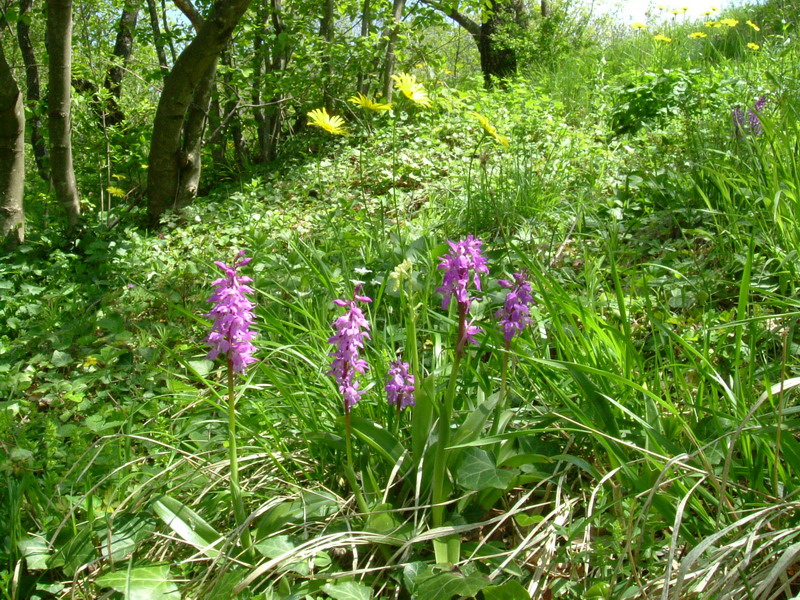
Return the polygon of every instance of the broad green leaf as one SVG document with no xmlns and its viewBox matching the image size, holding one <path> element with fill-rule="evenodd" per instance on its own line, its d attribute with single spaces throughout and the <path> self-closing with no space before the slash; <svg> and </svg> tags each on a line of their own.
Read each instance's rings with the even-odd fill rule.
<svg viewBox="0 0 800 600">
<path fill-rule="evenodd" d="M 468 490 L 479 491 L 489 488 L 508 489 L 519 472 L 517 469 L 498 469 L 495 464 L 494 457 L 484 450 L 477 448 L 466 448 L 463 454 L 456 473 L 456 482 L 463 488 Z"/>
<path fill-rule="evenodd" d="M 98 529 L 97 537 L 102 543 L 100 550 L 104 558 L 109 558 L 109 554 L 116 561 L 124 560 L 135 548 L 138 543 L 149 538 L 155 527 L 155 522 L 149 514 L 139 514 L 124 513 L 116 516 L 111 524 L 111 531 L 109 535 L 108 527 Z"/>
<path fill-rule="evenodd" d="M 525 588 L 517 581 L 512 579 L 502 585 L 485 587 L 482 591 L 485 600 L 530 600 L 530 596 Z"/>
<path fill-rule="evenodd" d="M 180 594 L 176 585 L 170 578 L 169 566 L 138 567 L 128 570 L 118 570 L 99 577 L 95 580 L 96 584 L 101 587 L 109 587 L 123 594 L 125 600 L 180 600 Z"/>
<path fill-rule="evenodd" d="M 46 541 L 43 537 L 29 535 L 17 542 L 18 548 L 22 555 L 25 559 L 28 570 L 39 570 L 48 568 L 47 560 L 50 556 L 48 545 Z"/>
<path fill-rule="evenodd" d="M 372 590 L 367 586 L 351 581 L 344 581 L 340 582 L 327 584 L 323 587 L 323 591 L 335 600 L 371 600 L 372 596 Z"/>
<path fill-rule="evenodd" d="M 73 363 L 74 359 L 69 353 L 63 352 L 57 350 L 52 353 L 51 362 L 55 367 L 60 368 L 65 367 Z"/>
<path fill-rule="evenodd" d="M 361 440 L 368 444 L 392 466 L 396 465 L 403 453 L 403 447 L 393 434 L 371 421 L 363 418 L 352 416 L 351 420 L 353 431 Z"/>
<path fill-rule="evenodd" d="M 464 576 L 459 573 L 445 572 L 426 577 L 417 582 L 416 600 L 448 600 L 454 596 L 473 598 L 477 593 L 490 584 L 488 579 L 479 575 Z"/>
<path fill-rule="evenodd" d="M 279 535 L 270 537 L 260 542 L 255 545 L 256 549 L 265 557 L 271 559 L 277 559 L 282 556 L 286 556 L 279 570 L 284 571 L 293 571 L 303 576 L 310 575 L 310 568 L 307 561 L 290 561 L 291 557 L 294 552 L 296 545 L 288 535 Z"/>
<path fill-rule="evenodd" d="M 214 547 L 222 541 L 222 537 L 204 520 L 192 510 L 177 500 L 167 496 L 163 496 L 152 504 L 155 514 L 182 539 L 211 558 L 219 557 L 219 550 Z"/>
</svg>

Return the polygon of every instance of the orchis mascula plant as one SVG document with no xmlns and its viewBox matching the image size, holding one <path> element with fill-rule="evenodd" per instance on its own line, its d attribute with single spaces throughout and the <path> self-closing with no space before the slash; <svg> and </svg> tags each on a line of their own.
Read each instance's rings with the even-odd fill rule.
<svg viewBox="0 0 800 600">
<path fill-rule="evenodd" d="M 414 406 L 415 402 L 414 398 L 415 382 L 414 374 L 409 373 L 410 366 L 409 363 L 398 360 L 390 363 L 390 368 L 388 372 L 388 380 L 385 386 L 388 404 L 397 407 L 398 413 L 407 407 Z"/>
<path fill-rule="evenodd" d="M 444 484 L 450 432 L 450 423 L 453 406 L 458 369 L 466 342 L 477 344 L 474 336 L 482 330 L 468 322 L 469 311 L 473 299 L 470 295 L 470 283 L 481 292 L 480 274 L 488 274 L 487 260 L 481 253 L 482 241 L 470 235 L 465 240 L 456 243 L 448 241 L 452 253 L 441 256 L 438 268 L 445 271 L 442 285 L 436 291 L 443 295 L 442 308 L 447 309 L 454 296 L 458 306 L 458 331 L 453 363 L 449 382 L 439 416 L 439 450 L 436 454 L 433 475 L 433 496 L 432 519 L 434 527 L 440 527 L 443 523 L 445 495 Z"/>
<path fill-rule="evenodd" d="M 495 317 L 499 322 L 505 341 L 505 349 L 502 366 L 500 396 L 496 405 L 494 419 L 491 431 L 492 435 L 498 433 L 501 414 L 506 408 L 506 386 L 510 345 L 513 338 L 520 334 L 531 323 L 530 314 L 530 305 L 533 301 L 531 286 L 526 273 L 515 273 L 513 282 L 506 280 L 499 280 L 498 283 L 502 288 L 510 290 L 506 296 L 503 307 L 496 312 Z"/>
<path fill-rule="evenodd" d="M 247 285 L 253 279 L 238 274 L 238 269 L 251 261 L 242 249 L 237 255 L 231 267 L 220 261 L 215 261 L 215 265 L 221 269 L 226 276 L 213 282 L 217 291 L 207 300 L 214 305 L 210 312 L 204 315 L 213 319 L 211 331 L 205 340 L 211 347 L 206 359 L 213 360 L 222 353 L 227 359 L 229 450 L 231 496 L 237 526 L 242 529 L 241 538 L 245 550 L 250 549 L 250 532 L 245 525 L 245 512 L 239 483 L 236 434 L 236 422 L 234 380 L 234 372 L 244 373 L 246 366 L 258 360 L 252 356 L 256 349 L 252 343 L 255 333 L 250 330 L 254 318 L 253 311 L 255 304 L 246 297 L 254 291 Z"/>
<path fill-rule="evenodd" d="M 358 387 L 358 382 L 355 378 L 356 373 L 365 373 L 368 368 L 368 363 L 359 357 L 359 351 L 364 348 L 364 339 L 370 339 L 369 333 L 370 325 L 357 303 L 361 302 L 368 303 L 373 301 L 368 297 L 360 294 L 361 285 L 354 289 L 353 299 L 348 301 L 337 299 L 332 302 L 338 306 L 347 308 L 345 314 L 336 319 L 332 325 L 336 333 L 327 340 L 336 346 L 336 350 L 329 355 L 334 358 L 328 374 L 334 376 L 343 398 L 345 417 L 345 436 L 347 464 L 345 472 L 361 511 L 366 513 L 368 509 L 357 483 L 352 458 L 352 432 L 350 416 L 351 408 L 360 400 L 363 393 Z"/>
</svg>

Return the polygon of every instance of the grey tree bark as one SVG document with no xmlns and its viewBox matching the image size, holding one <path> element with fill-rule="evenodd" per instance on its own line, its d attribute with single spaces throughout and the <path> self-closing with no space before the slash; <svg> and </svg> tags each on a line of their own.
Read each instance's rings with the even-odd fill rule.
<svg viewBox="0 0 800 600">
<path fill-rule="evenodd" d="M 199 152 L 195 155 L 186 151 L 186 141 L 194 139 L 193 125 L 187 118 L 191 105 L 199 106 L 205 101 L 198 92 L 207 84 L 209 75 L 213 77 L 217 60 L 229 41 L 237 24 L 252 0 L 216 0 L 197 35 L 182 51 L 165 81 L 154 121 L 149 157 L 148 184 L 148 218 L 151 226 L 156 226 L 164 211 L 188 202 L 196 195 L 199 178 L 200 160 Z"/>
<path fill-rule="evenodd" d="M 73 229 L 79 224 L 81 213 L 78 191 L 74 173 L 71 138 L 71 78 L 72 0 L 47 0 L 47 31 L 49 62 L 48 105 L 51 165 L 51 174 L 57 199 L 66 211 L 68 229 Z"/>
<path fill-rule="evenodd" d="M 41 105 L 41 90 L 38 64 L 30 37 L 30 26 L 28 22 L 34 0 L 19 0 L 19 18 L 16 25 L 17 37 L 18 42 L 25 66 L 26 80 L 26 102 L 33 116 L 29 121 L 31 142 L 38 173 L 43 180 L 49 182 L 50 178 L 49 169 L 49 155 L 46 142 L 42 132 L 44 126 L 40 115 Z"/>
<path fill-rule="evenodd" d="M 158 10 L 154 0 L 147 0 L 148 9 L 151 25 L 153 31 L 154 43 L 162 74 L 165 78 L 170 69 L 164 46 L 163 36 L 160 29 Z"/>
<path fill-rule="evenodd" d="M 122 12 L 118 27 L 117 36 L 113 53 L 115 61 L 108 71 L 104 83 L 105 88 L 109 93 L 109 98 L 104 111 L 103 119 L 105 126 L 114 126 L 124 121 L 125 117 L 121 110 L 119 105 L 122 89 L 122 79 L 132 53 L 134 33 L 138 17 L 140 0 L 136 0 L 126 5 Z"/>
<path fill-rule="evenodd" d="M 23 202 L 24 188 L 24 151 L 25 129 L 23 98 L 5 57 L 0 39 L 0 248 L 12 248 L 23 242 L 25 237 L 25 219 Z"/>
<path fill-rule="evenodd" d="M 399 31 L 400 23 L 405 5 L 405 0 L 393 0 L 392 21 L 389 27 L 386 38 L 388 38 L 386 50 L 383 78 L 383 93 L 384 101 L 388 103 L 392 101 L 393 91 L 393 83 L 392 76 L 394 72 L 395 60 L 395 52 Z"/>
</svg>

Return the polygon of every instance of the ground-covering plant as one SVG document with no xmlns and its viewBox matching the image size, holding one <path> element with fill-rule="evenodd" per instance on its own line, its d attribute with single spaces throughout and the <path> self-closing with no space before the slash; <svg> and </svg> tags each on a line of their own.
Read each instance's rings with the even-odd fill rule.
<svg viewBox="0 0 800 600">
<path fill-rule="evenodd" d="M 126 221 L 109 230 L 100 222 L 72 246 L 45 232 L 0 263 L 0 372 L 2 464 L 0 571 L 5 597 L 239 598 L 792 598 L 798 591 L 797 299 L 797 91 L 793 40 L 748 38 L 767 26 L 748 12 L 720 29 L 739 49 L 693 54 L 695 25 L 671 23 L 665 43 L 633 30 L 609 50 L 606 72 L 575 67 L 575 81 L 587 76 L 584 106 L 565 98 L 559 68 L 491 92 L 461 91 L 398 75 L 402 88 L 391 110 L 373 96 L 353 94 L 352 112 L 309 106 L 318 125 L 292 139 L 284 163 L 216 192 L 147 232 Z"/>
</svg>

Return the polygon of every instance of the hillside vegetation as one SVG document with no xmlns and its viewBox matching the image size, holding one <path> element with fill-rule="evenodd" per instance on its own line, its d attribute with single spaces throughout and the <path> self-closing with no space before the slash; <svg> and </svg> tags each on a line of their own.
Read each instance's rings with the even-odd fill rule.
<svg viewBox="0 0 800 600">
<path fill-rule="evenodd" d="M 250 161 L 227 136 L 221 155 L 208 144 L 199 198 L 147 225 L 145 129 L 132 127 L 106 145 L 79 94 L 74 125 L 76 168 L 85 191 L 83 224 L 67 236 L 45 185 L 28 179 L 28 237 L 0 261 L 0 598 L 398 599 L 788 599 L 800 595 L 800 330 L 800 50 L 796 6 L 773 2 L 687 20 L 677 8 L 630 27 L 592 21 L 564 9 L 549 31 L 541 26 L 518 49 L 518 74 L 486 90 L 472 43 L 444 22 L 411 31 L 399 47 L 393 100 L 333 86 L 330 100 L 312 90 L 271 162 Z M 243 144 L 255 143 L 255 124 L 243 119 Z M 229 321 L 255 334 L 230 340 Z"/>
</svg>

